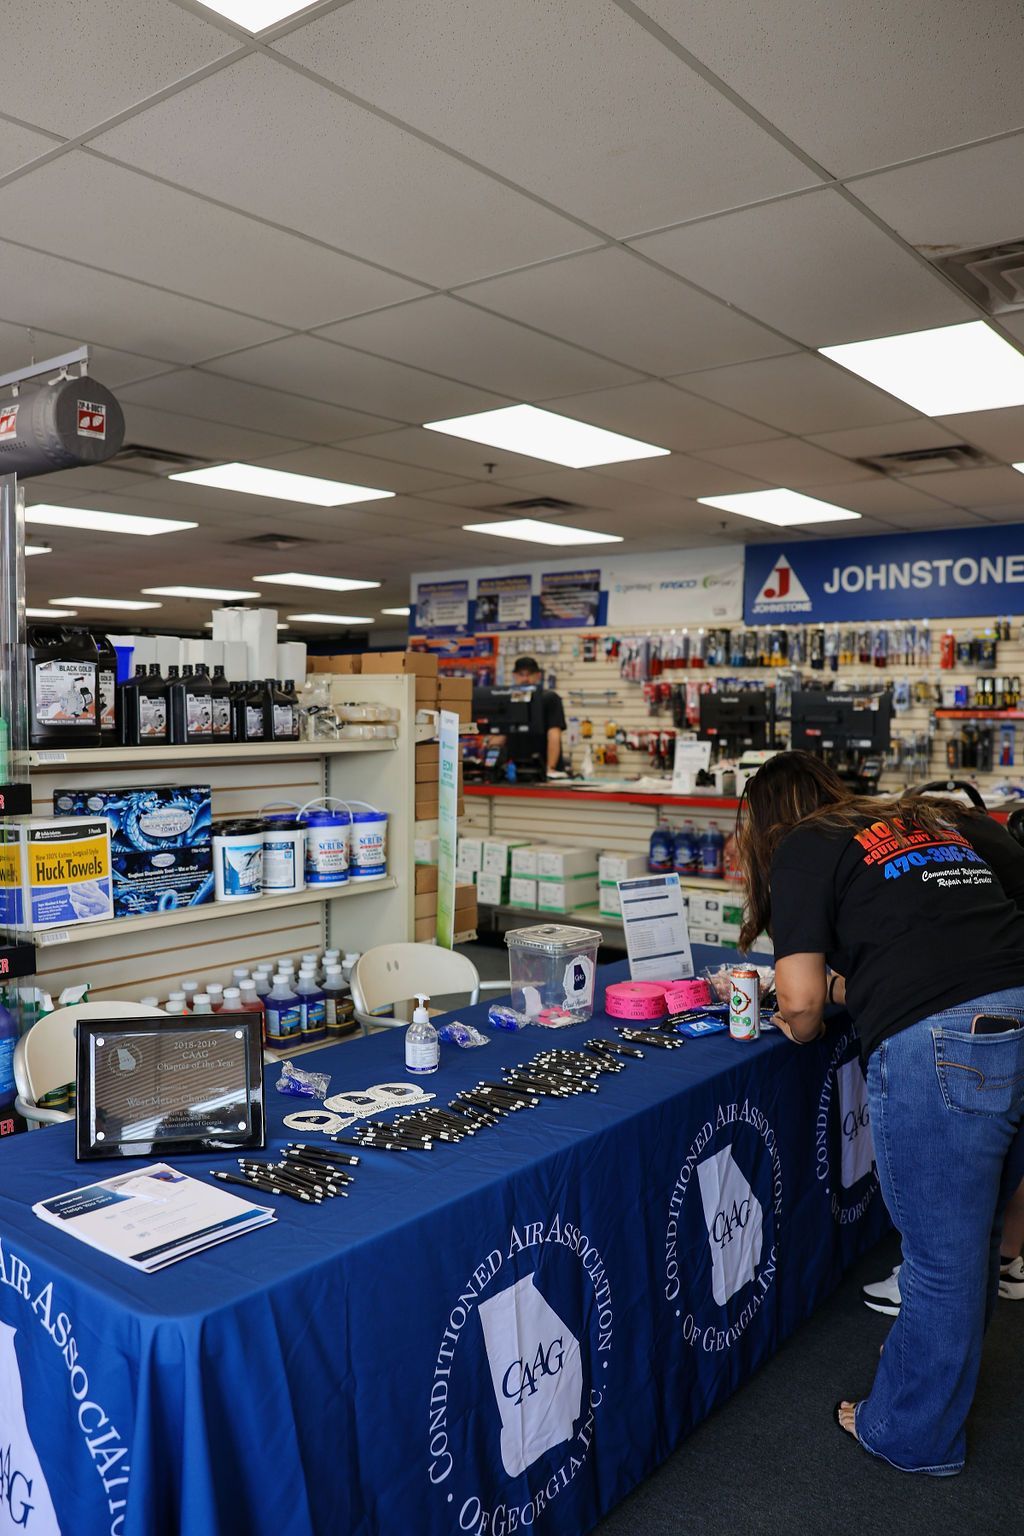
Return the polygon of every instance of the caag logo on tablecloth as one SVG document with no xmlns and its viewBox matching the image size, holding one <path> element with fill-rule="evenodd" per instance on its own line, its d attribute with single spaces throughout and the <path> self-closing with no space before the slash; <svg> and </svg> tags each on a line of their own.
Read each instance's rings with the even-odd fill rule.
<svg viewBox="0 0 1024 1536">
<path fill-rule="evenodd" d="M 683 1161 L 670 1198 L 665 1245 L 665 1297 L 680 1318 L 684 1340 L 694 1348 L 710 1354 L 731 1348 L 750 1326 L 774 1280 L 777 1260 L 776 1241 L 782 1206 L 782 1176 L 775 1132 L 760 1109 L 747 1100 L 719 1105 L 714 1116 L 700 1128 Z M 688 1198 L 694 1181 L 700 1198 Z M 703 1254 L 703 1261 L 693 1262 L 693 1256 Z"/>
<path fill-rule="evenodd" d="M 0 1322 L 0 1531 L 12 1527 L 33 1536 L 61 1536 L 47 1485 L 26 1421 L 20 1371 L 14 1344 L 16 1329 Z"/>
<path fill-rule="evenodd" d="M 433 1374 L 429 1404 L 428 1477 L 457 1515 L 457 1529 L 477 1535 L 529 1526 L 576 1478 L 588 1458 L 605 1392 L 603 1377 L 612 1343 L 613 1318 L 611 1288 L 600 1251 L 578 1226 L 557 1212 L 546 1219 L 516 1226 L 474 1269 L 449 1312 Z M 490 1487 L 470 1487 L 465 1469 L 473 1463 L 490 1465 L 495 1473 Z"/>
<path fill-rule="evenodd" d="M 852 1225 L 864 1216 L 879 1186 L 874 1154 L 865 1078 L 854 1032 L 849 1029 L 837 1041 L 830 1058 L 821 1092 L 816 1119 L 816 1175 L 829 1197 L 833 1218 L 840 1225 Z"/>
</svg>

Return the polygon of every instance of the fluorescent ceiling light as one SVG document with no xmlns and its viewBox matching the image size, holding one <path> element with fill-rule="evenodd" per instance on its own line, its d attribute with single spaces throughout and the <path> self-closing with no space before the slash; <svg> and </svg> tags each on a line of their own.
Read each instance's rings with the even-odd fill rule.
<svg viewBox="0 0 1024 1536">
<path fill-rule="evenodd" d="M 74 596 L 50 600 L 55 604 L 79 607 L 117 610 L 136 611 L 161 608 L 163 604 L 156 602 L 125 600 Z"/>
<path fill-rule="evenodd" d="M 206 9 L 211 10 L 253 33 L 260 31 L 309 7 L 313 0 L 200 0 Z"/>
<path fill-rule="evenodd" d="M 1024 356 L 981 320 L 962 324 L 819 349 L 823 355 L 931 417 L 1024 405 Z"/>
<path fill-rule="evenodd" d="M 49 546 L 41 545 L 26 544 L 24 547 L 24 553 L 26 557 L 36 555 L 46 554 L 52 552 Z"/>
<path fill-rule="evenodd" d="M 381 582 L 329 577 L 305 573 L 287 572 L 252 576 L 252 580 L 264 584 L 275 584 L 298 588 L 309 588 L 332 591 L 346 591 L 379 587 Z"/>
<path fill-rule="evenodd" d="M 148 536 L 196 528 L 195 522 L 153 517 L 146 517 L 88 509 L 80 509 L 40 504 L 26 508 L 25 519 L 27 524 L 124 534 Z"/>
<path fill-rule="evenodd" d="M 371 624 L 375 621 L 371 618 L 339 614 L 319 613 L 302 613 L 289 615 L 289 622 L 293 623 L 297 622 L 338 625 L 340 624 L 350 626 L 354 625 L 363 626 Z"/>
<path fill-rule="evenodd" d="M 464 531 L 468 531 L 528 542 L 556 546 L 569 546 L 623 541 L 621 536 L 589 531 L 561 524 L 547 523 L 532 519 L 512 519 L 508 520 L 463 526 Z"/>
<path fill-rule="evenodd" d="M 861 514 L 788 489 L 779 488 L 763 491 L 697 498 L 700 503 L 780 527 L 827 522 L 859 519 Z"/>
<path fill-rule="evenodd" d="M 278 631 L 287 630 L 290 626 L 286 623 L 278 623 L 276 627 Z M 214 628 L 214 622 L 212 621 L 205 621 L 203 627 L 210 628 Z"/>
<path fill-rule="evenodd" d="M 456 418 L 426 423 L 424 428 L 574 468 L 579 468 L 668 455 L 668 450 L 533 406 L 522 404 Z"/>
<path fill-rule="evenodd" d="M 75 609 L 25 607 L 25 617 L 55 619 L 76 616 Z"/>
<path fill-rule="evenodd" d="M 400 607 L 386 608 L 381 610 L 381 614 L 400 616 L 409 616 L 411 612 L 410 606 L 398 606 Z"/>
<path fill-rule="evenodd" d="M 287 501 L 327 507 L 394 497 L 395 493 L 316 477 L 235 462 L 197 470 L 172 474 L 169 479 L 203 486 Z"/>
<path fill-rule="evenodd" d="M 258 591 L 221 589 L 216 588 L 181 585 L 142 589 L 145 594 L 159 596 L 219 600 L 238 600 L 257 597 L 261 595 Z"/>
</svg>

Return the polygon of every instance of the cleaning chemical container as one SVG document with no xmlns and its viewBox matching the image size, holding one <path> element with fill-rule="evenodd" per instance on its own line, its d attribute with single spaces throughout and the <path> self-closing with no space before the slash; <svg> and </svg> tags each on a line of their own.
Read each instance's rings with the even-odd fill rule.
<svg viewBox="0 0 1024 1536">
<path fill-rule="evenodd" d="M 387 812 L 368 807 L 353 813 L 351 832 L 351 859 L 350 872 L 353 880 L 363 881 L 383 877 L 387 872 Z M 358 805 L 364 802 L 351 802 Z"/>
<path fill-rule="evenodd" d="M 506 935 L 510 965 L 510 978 L 513 1007 L 536 1023 L 551 1025 L 583 1022 L 592 1016 L 597 958 L 601 937 L 600 931 L 561 924 L 549 923 L 511 930 Z"/>
<path fill-rule="evenodd" d="M 305 827 L 292 812 L 285 814 L 272 814 L 264 818 L 262 889 L 265 894 L 281 895 L 298 892 L 305 888 Z"/>
<path fill-rule="evenodd" d="M 298 819 L 305 824 L 305 873 L 307 886 L 342 885 L 350 878 L 351 812 L 339 801 L 311 802 L 299 810 Z"/>
<path fill-rule="evenodd" d="M 264 822 L 260 819 L 234 819 L 217 822 L 212 825 L 212 847 L 215 887 L 215 900 L 220 901 L 240 901 L 260 897 L 263 889 L 263 852 Z"/>
</svg>

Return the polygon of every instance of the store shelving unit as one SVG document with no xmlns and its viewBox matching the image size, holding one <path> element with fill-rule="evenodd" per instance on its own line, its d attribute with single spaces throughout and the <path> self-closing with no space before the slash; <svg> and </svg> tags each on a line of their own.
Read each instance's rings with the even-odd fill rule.
<svg viewBox="0 0 1024 1536">
<path fill-rule="evenodd" d="M 395 752 L 400 747 L 397 740 L 374 741 L 304 742 L 280 742 L 153 747 L 115 747 L 91 749 L 36 750 L 29 753 L 29 769 L 36 773 L 67 767 L 83 767 L 99 771 L 109 767 L 134 766 L 178 766 L 222 762 L 249 763 L 271 761 L 292 761 L 298 758 L 325 758 L 342 755 Z"/>
</svg>

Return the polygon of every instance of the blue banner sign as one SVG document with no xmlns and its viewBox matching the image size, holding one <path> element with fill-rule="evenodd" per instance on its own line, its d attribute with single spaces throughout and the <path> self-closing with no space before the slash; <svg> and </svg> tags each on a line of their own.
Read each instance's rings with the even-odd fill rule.
<svg viewBox="0 0 1024 1536">
<path fill-rule="evenodd" d="M 1024 605 L 1024 524 L 950 531 L 746 547 L 743 619 L 750 625 L 993 615 L 1019 613 Z"/>
</svg>

